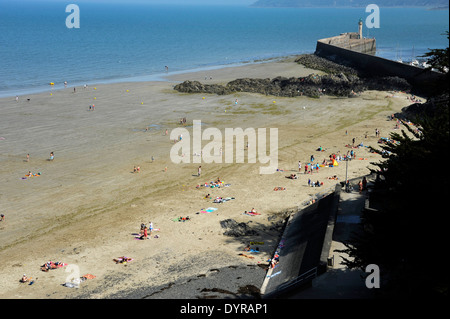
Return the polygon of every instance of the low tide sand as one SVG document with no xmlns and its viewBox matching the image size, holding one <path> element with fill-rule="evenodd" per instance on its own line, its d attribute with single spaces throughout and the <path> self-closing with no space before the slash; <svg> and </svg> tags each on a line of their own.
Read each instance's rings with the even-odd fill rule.
<svg viewBox="0 0 450 319">
<path fill-rule="evenodd" d="M 32 95 L 0 99 L 0 211 L 7 217 L 0 225 L 0 298 L 106 298 L 141 287 L 162 287 L 181 278 L 203 274 L 222 267 L 264 264 L 276 247 L 280 232 L 271 226 L 282 217 L 281 212 L 300 206 L 316 193 L 333 188 L 336 183 L 345 179 L 346 168 L 343 163 L 336 167 L 326 167 L 311 175 L 299 174 L 299 180 L 289 180 L 285 176 L 298 172 L 298 161 L 305 165 L 313 154 L 319 163 L 333 153 L 346 154 L 353 138 L 365 145 L 377 147 L 376 128 L 386 137 L 394 130 L 395 122 L 388 121 L 388 116 L 409 104 L 406 93 L 368 91 L 355 98 L 341 98 L 322 96 L 318 99 L 303 97 L 289 98 L 243 93 L 222 96 L 206 94 L 182 94 L 172 89 L 178 81 L 197 80 L 206 83 L 223 83 L 243 77 L 272 78 L 278 76 L 302 76 L 321 72 L 308 69 L 289 60 L 204 71 L 167 76 L 167 81 L 91 85 L 87 88 L 77 87 L 75 94 L 72 87 Z M 260 163 L 202 163 L 202 176 L 196 177 L 198 163 L 174 164 L 169 155 L 174 143 L 165 133 L 179 127 L 179 119 L 184 117 L 189 131 L 193 120 L 201 120 L 205 128 L 278 128 L 279 170 L 271 174 L 259 174 Z M 369 152 L 367 146 L 355 150 L 357 159 L 348 166 L 348 177 L 353 178 L 368 174 L 370 163 L 381 160 L 380 156 Z M 258 236 L 236 238 L 225 236 L 219 222 L 229 218 L 248 223 L 260 232 Z M 140 224 L 151 222 L 159 229 L 149 240 L 135 240 Z M 250 241 L 265 242 L 259 245 L 261 253 L 250 259 L 239 255 Z M 97 276 L 82 283 L 79 289 L 71 289 L 61 285 L 72 279 L 87 274 Z M 49 260 L 67 263 L 65 268 L 42 272 L 39 267 Z M 195 186 L 219 178 L 231 186 L 209 189 Z M 236 198 L 220 205 L 202 197 L 209 193 L 213 196 Z M 113 259 L 124 255 L 135 259 L 126 265 L 114 263 Z M 21 284 L 19 280 L 24 273 L 36 280 L 33 285 Z M 309 178 L 323 182 L 322 188 L 313 188 L 306 185 Z M 217 211 L 205 214 L 197 212 L 206 207 L 217 207 Z M 256 216 L 242 215 L 253 207 L 261 214 Z M 183 223 L 172 220 L 180 216 L 190 216 L 190 220 Z M 180 293 L 179 298 L 193 298 L 192 292 Z M 140 166 L 140 173 L 133 173 L 133 166 Z M 55 153 L 55 160 L 49 161 L 50 151 Z M 274 191 L 274 187 L 285 187 L 285 191 Z M 40 176 L 25 177 L 29 171 Z M 321 145 L 325 152 L 315 151 Z M 339 181 L 327 178 L 336 175 Z M 96 110 L 88 110 L 93 103 Z"/>
</svg>

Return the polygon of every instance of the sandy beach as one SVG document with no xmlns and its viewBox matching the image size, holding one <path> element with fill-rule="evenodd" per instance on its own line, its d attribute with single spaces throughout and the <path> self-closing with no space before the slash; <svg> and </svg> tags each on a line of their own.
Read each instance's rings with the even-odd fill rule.
<svg viewBox="0 0 450 319">
<path fill-rule="evenodd" d="M 184 278 L 207 276 L 218 269 L 243 268 L 259 277 L 277 244 L 281 230 L 276 225 L 287 216 L 282 213 L 300 206 L 315 194 L 331 188 L 345 179 L 346 168 L 344 163 L 334 167 L 324 167 L 311 175 L 303 175 L 303 168 L 313 154 L 319 164 L 333 153 L 346 154 L 353 139 L 365 146 L 378 146 L 375 130 L 379 129 L 382 137 L 388 137 L 396 124 L 387 117 L 410 104 L 406 93 L 367 91 L 354 98 L 321 97 L 316 99 L 306 97 L 286 98 L 247 93 L 225 95 L 183 94 L 172 89 L 174 85 L 185 80 L 196 80 L 206 84 L 227 82 L 239 78 L 273 78 L 277 76 L 298 77 L 322 72 L 308 69 L 289 59 L 278 61 L 183 74 L 168 75 L 165 82 L 142 82 L 91 85 L 86 88 L 69 86 L 65 89 L 23 96 L 0 99 L 0 211 L 6 218 L 0 224 L 0 298 L 7 299 L 146 297 L 151 298 L 164 298 L 163 294 L 151 294 L 173 282 L 182 282 Z M 165 133 L 182 126 L 178 120 L 186 117 L 185 127 L 190 131 L 194 120 L 201 120 L 205 128 L 278 128 L 278 170 L 271 174 L 259 174 L 260 163 L 172 163 L 169 150 L 176 144 Z M 365 147 L 355 148 L 356 158 L 348 165 L 348 177 L 353 178 L 367 174 L 371 162 L 377 162 L 382 158 Z M 230 218 L 247 224 L 259 233 L 254 236 L 237 238 L 224 236 L 220 221 Z M 152 221 L 156 230 L 149 240 L 136 240 L 140 225 Z M 79 289 L 65 288 L 64 283 L 90 273 L 96 277 L 82 282 Z M 264 243 L 258 245 L 261 252 L 250 258 L 240 255 L 251 241 Z M 50 260 L 66 263 L 65 267 L 44 272 L 39 267 Z M 176 298 L 197 298 L 202 296 L 200 289 L 196 291 L 178 291 Z M 196 187 L 218 178 L 230 186 L 217 188 Z M 256 279 L 250 275 L 239 279 L 242 287 L 254 283 Z M 35 280 L 33 285 L 19 283 L 23 273 Z M 308 187 L 308 178 L 324 182 L 320 188 Z M 113 259 L 122 256 L 133 258 L 126 264 L 116 264 Z M 217 196 L 235 198 L 224 203 L 212 203 Z M 242 214 L 254 207 L 261 215 L 251 216 Z M 218 209 L 209 213 L 199 212 L 209 206 Z M 294 181 L 285 177 L 296 172 L 299 178 Z M 185 222 L 173 221 L 179 216 L 191 218 Z M 201 177 L 196 176 L 199 164 L 203 167 Z M 131 293 L 140 289 L 147 292 L 140 295 Z M 298 161 L 302 162 L 302 172 L 298 173 Z M 284 187 L 284 191 L 273 191 L 277 187 Z M 54 159 L 50 161 L 50 152 L 54 152 Z M 138 165 L 141 172 L 132 172 Z M 338 180 L 328 178 L 337 175 Z"/>
</svg>

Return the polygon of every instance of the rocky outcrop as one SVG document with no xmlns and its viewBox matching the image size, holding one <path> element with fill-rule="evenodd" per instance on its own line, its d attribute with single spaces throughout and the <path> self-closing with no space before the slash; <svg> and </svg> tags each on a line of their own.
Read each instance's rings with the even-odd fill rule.
<svg viewBox="0 0 450 319">
<path fill-rule="evenodd" d="M 437 96 L 432 97 L 424 103 L 414 103 L 402 108 L 401 112 L 395 113 L 395 117 L 400 119 L 407 120 L 411 120 L 415 122 L 420 119 L 421 120 L 431 117 L 435 117 L 448 111 L 449 103 L 448 105 L 449 97 L 449 93 L 443 93 Z"/>
<path fill-rule="evenodd" d="M 358 75 L 358 71 L 351 67 L 331 61 L 329 60 L 314 54 L 305 54 L 298 56 L 295 60 L 295 62 L 300 64 L 304 66 L 309 69 L 318 70 L 331 74 L 342 73 L 348 75 Z"/>
<path fill-rule="evenodd" d="M 209 93 L 221 95 L 225 95 L 233 92 L 230 91 L 225 87 L 221 85 L 212 84 L 206 85 L 201 83 L 197 81 L 185 81 L 185 82 L 178 84 L 174 87 L 174 89 L 180 92 L 189 93 Z"/>
<path fill-rule="evenodd" d="M 254 230 L 250 228 L 247 224 L 243 222 L 239 223 L 232 219 L 227 219 L 222 221 L 221 220 L 220 224 L 222 228 L 226 229 L 223 235 L 234 237 L 236 237 L 258 235 L 258 233 Z"/>
<path fill-rule="evenodd" d="M 343 97 L 351 97 L 358 93 L 367 90 L 376 90 L 383 91 L 388 90 L 411 91 L 411 86 L 405 79 L 397 77 L 379 77 L 363 76 L 355 69 L 326 59 L 313 54 L 305 54 L 297 57 L 295 61 L 296 62 L 314 70 L 319 70 L 327 73 L 323 75 L 315 74 L 311 74 L 305 77 L 293 77 L 289 78 L 283 77 L 267 78 L 263 79 L 255 78 L 244 78 L 238 79 L 228 82 L 225 86 L 216 84 L 203 84 L 197 81 L 186 81 L 175 86 L 174 89 L 180 92 L 189 93 L 208 93 L 221 95 L 225 95 L 240 92 L 256 93 L 274 96 L 292 97 L 299 96 L 318 97 L 321 95 L 327 95 Z"/>
<path fill-rule="evenodd" d="M 260 79 L 246 78 L 233 80 L 224 86 L 215 84 L 209 85 L 205 85 L 197 81 L 186 81 L 175 86 L 174 89 L 180 92 L 189 93 L 208 93 L 221 95 L 225 95 L 240 92 L 257 93 L 274 96 L 292 97 L 301 96 L 318 97 L 323 94 L 327 95 L 343 97 L 348 97 L 365 90 L 397 90 L 406 91 L 410 89 L 409 83 L 405 80 L 395 77 L 373 78 L 360 78 L 356 75 L 350 74 L 339 73 L 322 75 L 312 74 L 305 77 L 295 78 L 278 77 L 271 79 Z"/>
</svg>

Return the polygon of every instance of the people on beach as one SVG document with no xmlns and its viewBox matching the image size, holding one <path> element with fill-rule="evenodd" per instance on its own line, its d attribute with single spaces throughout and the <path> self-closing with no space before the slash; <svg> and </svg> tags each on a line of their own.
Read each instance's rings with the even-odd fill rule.
<svg viewBox="0 0 450 319">
<path fill-rule="evenodd" d="M 50 161 L 54 160 L 54 152 L 51 152 L 50 155 L 49 161 L 50 159 Z"/>
<path fill-rule="evenodd" d="M 29 162 L 30 156 L 31 155 L 27 154 L 26 159 L 27 162 Z"/>
<path fill-rule="evenodd" d="M 150 233 L 150 237 L 151 236 L 154 228 L 153 224 L 150 220 L 148 228 Z"/>
<path fill-rule="evenodd" d="M 142 239 L 148 239 L 148 235 L 147 226 L 144 225 L 143 233 L 142 234 L 139 238 Z"/>
<path fill-rule="evenodd" d="M 5 221 L 5 215 L 4 214 L 0 214 L 0 221 Z"/>
<path fill-rule="evenodd" d="M 273 268 L 279 263 L 279 257 L 277 254 L 275 257 L 270 260 L 270 267 Z"/>
<path fill-rule="evenodd" d="M 31 280 L 31 276 L 29 279 L 28 277 L 25 273 L 20 280 L 21 283 L 25 283 Z"/>
<path fill-rule="evenodd" d="M 201 166 L 198 167 L 198 172 L 197 176 L 200 177 L 201 173 Z"/>
<path fill-rule="evenodd" d="M 301 167 L 302 167 L 301 161 L 298 161 L 298 167 L 299 173 L 301 171 Z"/>
<path fill-rule="evenodd" d="M 134 259 L 125 256 L 121 256 L 123 257 L 119 257 L 112 260 L 115 261 L 117 263 L 128 263 L 126 262 L 131 261 Z"/>
<path fill-rule="evenodd" d="M 48 261 L 48 262 L 41 266 L 41 270 L 45 272 L 47 272 L 52 269 L 57 269 L 59 266 L 64 265 L 64 264 L 60 262 L 56 262 Z"/>
</svg>

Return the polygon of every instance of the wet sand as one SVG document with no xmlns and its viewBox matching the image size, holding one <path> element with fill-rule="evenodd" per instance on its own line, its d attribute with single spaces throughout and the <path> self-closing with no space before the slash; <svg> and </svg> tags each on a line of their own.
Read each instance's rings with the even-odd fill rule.
<svg viewBox="0 0 450 319">
<path fill-rule="evenodd" d="M 246 93 L 226 95 L 183 94 L 172 90 L 177 81 L 198 80 L 204 83 L 224 83 L 242 77 L 272 78 L 278 76 L 303 76 L 320 72 L 304 68 L 290 60 L 167 76 L 167 82 L 124 83 L 92 85 L 85 89 L 81 87 L 58 90 L 25 96 L 0 99 L 0 209 L 7 219 L 0 223 L 0 297 L 6 299 L 35 298 L 186 298 L 205 297 L 209 291 L 201 292 L 201 288 L 183 289 L 186 278 L 217 278 L 213 287 L 239 295 L 236 286 L 258 285 L 259 274 L 264 275 L 264 265 L 276 246 L 281 231 L 274 225 L 285 217 L 282 212 L 295 209 L 315 194 L 329 188 L 345 178 L 345 165 L 322 168 L 312 175 L 299 174 L 299 179 L 293 180 L 284 177 L 298 171 L 298 160 L 304 166 L 313 154 L 319 163 L 333 153 L 346 154 L 353 139 L 366 145 L 377 146 L 376 127 L 386 138 L 396 124 L 386 118 L 409 104 L 406 93 L 369 91 L 351 99 L 322 96 L 318 99 L 304 97 L 288 98 Z M 259 174 L 260 163 L 202 163 L 202 176 L 196 177 L 198 163 L 176 164 L 170 160 L 170 150 L 175 144 L 164 134 L 180 126 L 179 119 L 187 118 L 186 129 L 191 130 L 192 120 L 201 120 L 205 128 L 278 128 L 278 168 L 285 170 L 263 175 Z M 381 160 L 380 156 L 369 152 L 367 147 L 355 149 L 357 158 L 348 167 L 348 177 L 352 178 L 367 174 L 371 162 Z M 248 223 L 259 234 L 251 237 L 225 237 L 219 222 L 229 218 Z M 140 224 L 151 222 L 159 229 L 147 240 L 135 240 Z M 235 272 L 235 285 L 228 286 L 222 277 L 226 270 L 249 270 L 256 276 L 242 276 Z M 262 251 L 252 259 L 239 255 L 250 241 L 265 242 L 257 246 Z M 79 289 L 70 289 L 61 285 L 86 273 L 97 277 L 82 282 Z M 65 268 L 42 272 L 40 266 L 49 260 L 67 263 Z M 218 188 L 195 187 L 201 183 L 213 181 L 219 178 L 231 186 Z M 32 286 L 18 282 L 24 273 L 34 278 L 36 282 Z M 116 264 L 112 259 L 124 255 L 134 259 L 126 264 Z M 308 178 L 325 183 L 321 188 L 312 188 L 307 185 Z M 224 203 L 212 203 L 216 196 L 236 198 Z M 254 207 L 262 215 L 252 216 L 242 214 Z M 170 283 L 178 283 L 171 295 L 165 294 Z M 211 213 L 198 213 L 206 207 L 219 208 Z M 191 218 L 185 222 L 172 221 L 179 216 Z M 49 161 L 50 151 L 55 153 L 54 161 Z M 134 166 L 140 166 L 140 173 L 133 173 Z M 285 191 L 274 191 L 274 187 L 285 187 Z M 29 171 L 39 176 L 25 177 Z M 327 179 L 336 174 L 340 180 Z M 209 192 L 213 199 L 203 199 Z M 325 152 L 315 151 L 321 145 Z M 93 103 L 96 109 L 88 110 Z"/>
</svg>

